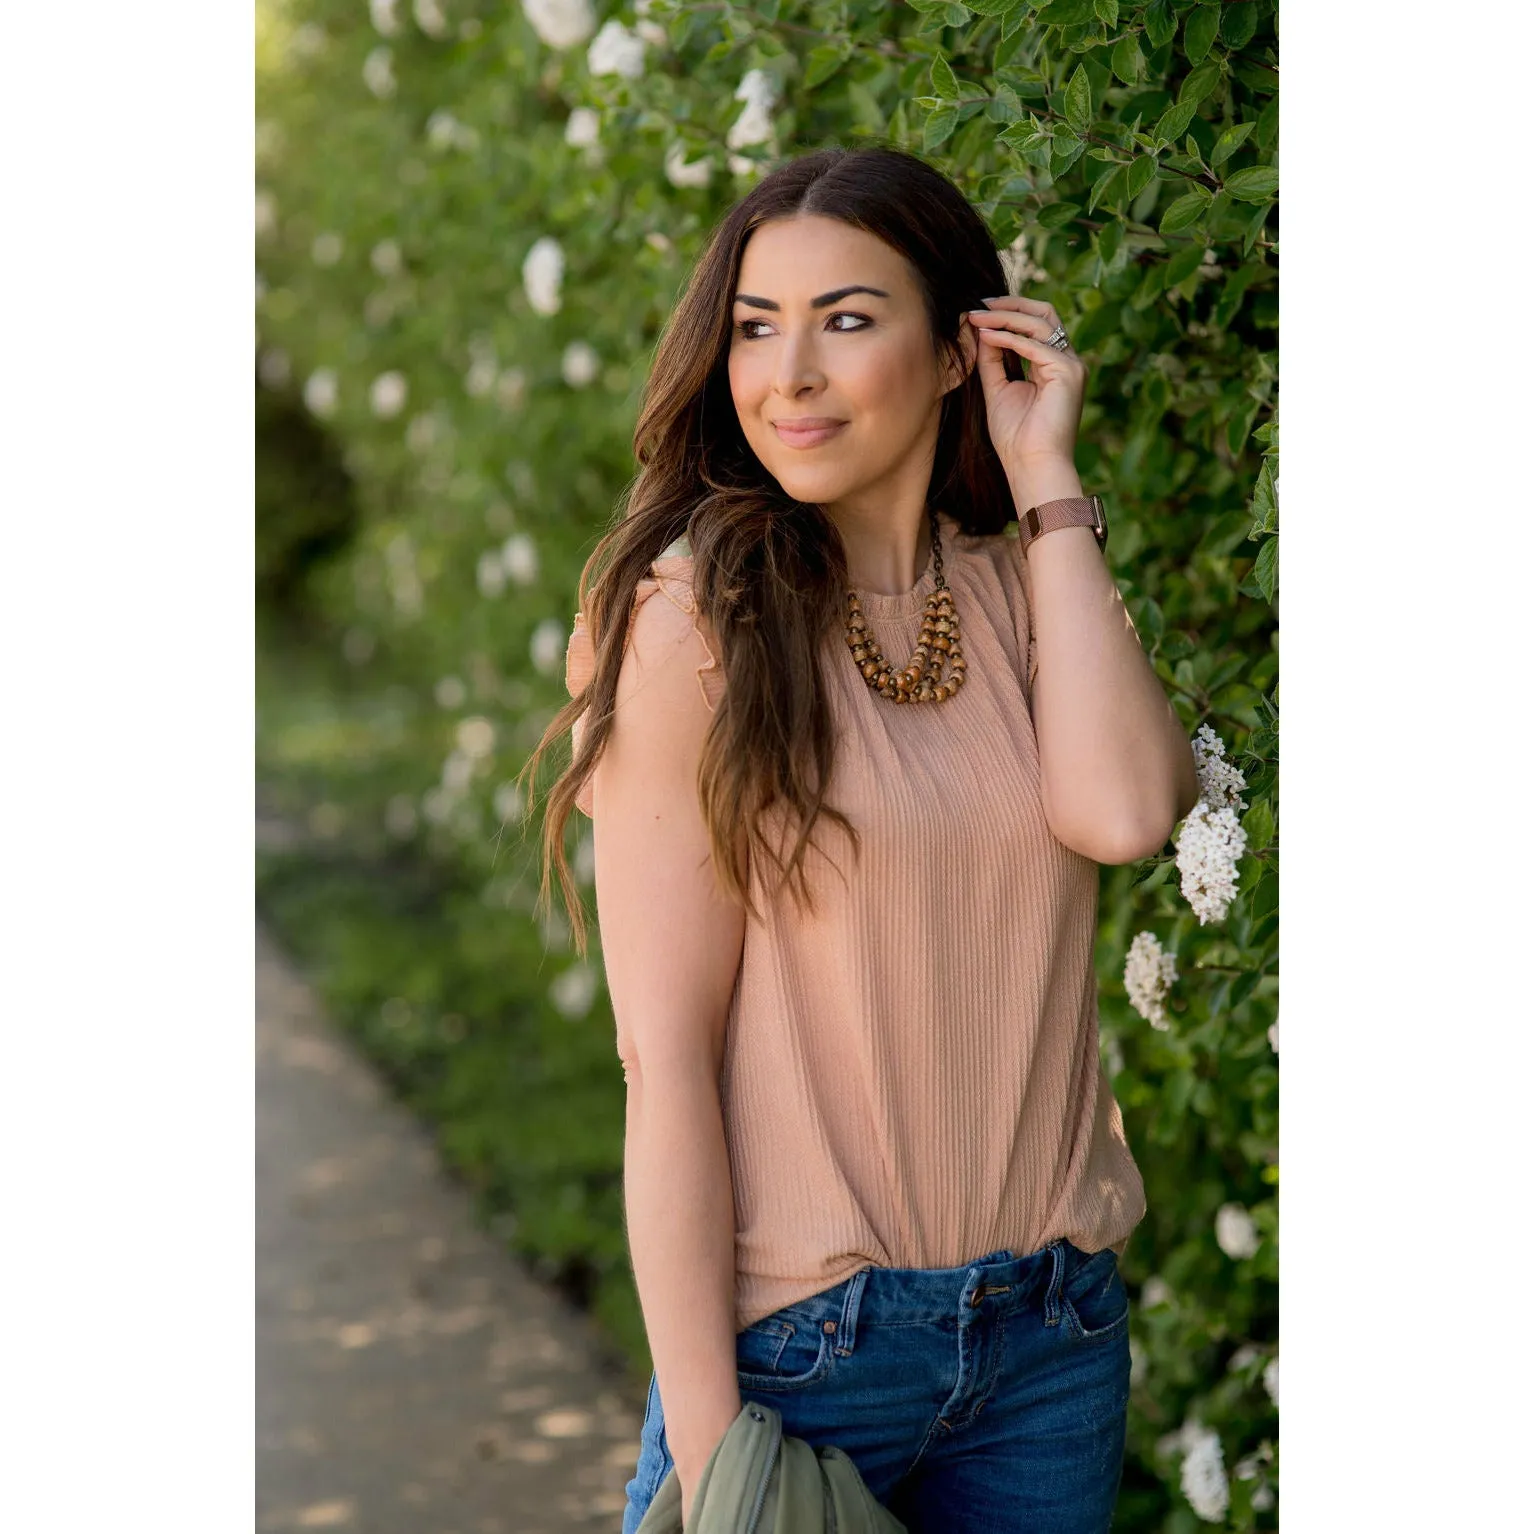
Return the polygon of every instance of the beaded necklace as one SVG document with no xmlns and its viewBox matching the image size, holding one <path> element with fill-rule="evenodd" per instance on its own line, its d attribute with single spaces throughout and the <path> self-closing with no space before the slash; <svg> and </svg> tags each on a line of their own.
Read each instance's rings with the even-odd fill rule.
<svg viewBox="0 0 1534 1534">
<path fill-rule="evenodd" d="M 898 704 L 922 701 L 941 702 L 953 696 L 963 684 L 967 664 L 960 645 L 959 625 L 950 589 L 945 581 L 936 506 L 929 506 L 935 586 L 927 598 L 920 635 L 906 667 L 895 669 L 887 662 L 867 623 L 857 592 L 849 588 L 846 639 L 853 658 L 870 689 Z M 949 660 L 950 674 L 946 679 L 940 679 L 944 656 Z"/>
</svg>

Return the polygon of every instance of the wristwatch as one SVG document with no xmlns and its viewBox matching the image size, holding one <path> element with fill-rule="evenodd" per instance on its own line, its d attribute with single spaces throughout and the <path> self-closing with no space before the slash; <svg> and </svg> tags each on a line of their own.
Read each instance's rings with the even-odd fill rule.
<svg viewBox="0 0 1534 1534">
<path fill-rule="evenodd" d="M 1095 495 L 1057 499 L 1030 508 L 1019 520 L 1021 531 L 1021 547 L 1024 554 L 1033 539 L 1045 533 L 1067 526 L 1091 526 L 1100 550 L 1105 548 L 1108 529 L 1102 496 Z"/>
</svg>

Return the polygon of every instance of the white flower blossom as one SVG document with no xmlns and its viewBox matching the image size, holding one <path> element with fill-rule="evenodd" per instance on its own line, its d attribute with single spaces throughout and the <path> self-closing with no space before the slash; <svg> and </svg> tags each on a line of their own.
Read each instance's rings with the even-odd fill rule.
<svg viewBox="0 0 1534 1534">
<path fill-rule="evenodd" d="M 544 236 L 535 241 L 524 260 L 522 268 L 523 287 L 529 304 L 538 314 L 551 315 L 558 313 L 561 306 L 561 289 L 565 267 L 565 260 L 561 244 L 552 236 Z"/>
<path fill-rule="evenodd" d="M 504 590 L 506 585 L 506 574 L 499 548 L 484 551 L 480 556 L 476 568 L 476 580 L 478 588 L 482 595 L 488 598 L 498 597 Z"/>
<path fill-rule="evenodd" d="M 586 40 L 595 28 L 595 17 L 590 0 L 522 0 L 522 9 L 528 21 L 543 43 L 548 47 L 561 50 L 573 47 Z"/>
<path fill-rule="evenodd" d="M 521 408 L 526 399 L 527 387 L 526 373 L 522 368 L 514 368 L 503 370 L 496 381 L 495 394 L 498 405 L 507 412 L 513 412 Z"/>
<path fill-rule="evenodd" d="M 495 743 L 495 728 L 492 722 L 482 716 L 468 716 L 459 722 L 455 734 L 458 749 L 471 759 L 477 761 L 490 756 L 493 752 Z"/>
<path fill-rule="evenodd" d="M 396 87 L 392 64 L 392 51 L 388 46 L 380 45 L 372 50 L 365 59 L 362 72 L 365 85 L 374 96 L 380 99 L 386 99 L 394 95 Z"/>
<path fill-rule="evenodd" d="M 593 1005 L 598 987 L 598 977 L 594 965 L 581 961 L 558 976 L 549 988 L 549 996 L 555 1007 L 563 1016 L 574 1019 L 585 1016 Z"/>
<path fill-rule="evenodd" d="M 322 367 L 314 371 L 305 382 L 303 394 L 305 404 L 312 414 L 322 419 L 328 418 L 334 413 L 338 399 L 338 378 L 334 369 Z"/>
<path fill-rule="evenodd" d="M 773 130 L 771 114 L 777 102 L 777 87 L 773 76 L 763 69 L 755 68 L 745 74 L 734 94 L 734 99 L 745 102 L 743 110 L 728 131 L 726 143 L 731 150 L 771 141 Z"/>
<path fill-rule="evenodd" d="M 317 266 L 329 268 L 337 264 L 344 253 L 344 240 L 340 233 L 333 231 L 323 231 L 315 236 L 311 246 L 311 258 Z"/>
<path fill-rule="evenodd" d="M 1227 806 L 1213 809 L 1201 799 L 1185 819 L 1177 844 L 1177 866 L 1181 875 L 1181 891 L 1202 923 L 1223 920 L 1236 893 L 1239 860 L 1246 850 L 1246 835 L 1237 818 L 1235 810 Z"/>
<path fill-rule="evenodd" d="M 400 29 L 400 24 L 397 14 L 397 0 L 369 0 L 369 13 L 374 28 L 381 36 L 390 37 L 397 35 Z"/>
<path fill-rule="evenodd" d="M 503 822 L 519 819 L 524 812 L 524 796 L 521 787 L 512 779 L 499 784 L 492 798 L 492 808 L 497 817 Z"/>
<path fill-rule="evenodd" d="M 564 137 L 565 143 L 573 147 L 585 148 L 599 143 L 601 115 L 592 108 L 581 106 L 573 109 L 567 119 Z"/>
<path fill-rule="evenodd" d="M 387 278 L 399 275 L 403 268 L 402 254 L 398 243 L 392 239 L 385 239 L 374 245 L 370 253 L 370 263 L 374 271 L 381 277 Z"/>
<path fill-rule="evenodd" d="M 652 7 L 652 0 L 635 0 L 636 31 L 646 42 L 658 48 L 669 46 L 669 36 L 664 26 L 646 19 Z"/>
<path fill-rule="evenodd" d="M 1279 1025 L 1276 1018 L 1274 1023 L 1270 1025 L 1267 1031 L 1267 1035 L 1270 1046 L 1276 1055 L 1279 1051 Z"/>
<path fill-rule="evenodd" d="M 677 188 L 703 188 L 710 184 L 713 173 L 713 159 L 706 155 L 693 162 L 687 162 L 685 148 L 680 142 L 673 142 L 667 149 L 665 157 L 665 174 L 668 181 Z"/>
<path fill-rule="evenodd" d="M 529 585 L 537 579 L 539 564 L 536 548 L 530 536 L 521 532 L 511 535 L 502 546 L 502 562 L 508 576 L 519 585 Z"/>
<path fill-rule="evenodd" d="M 407 839 L 414 834 L 418 824 L 418 816 L 413 800 L 407 794 L 396 794 L 387 801 L 384 813 L 385 827 L 389 834 L 399 840 Z"/>
<path fill-rule="evenodd" d="M 274 347 L 263 351 L 258 361 L 257 371 L 260 382 L 266 387 L 275 391 L 285 388 L 290 380 L 291 374 L 290 360 L 287 351 Z"/>
<path fill-rule="evenodd" d="M 1276 1495 L 1270 1483 L 1265 1482 L 1254 1490 L 1251 1499 L 1251 1505 L 1254 1511 L 1265 1511 L 1271 1508 L 1276 1500 Z"/>
<path fill-rule="evenodd" d="M 1225 1203 L 1216 1213 L 1216 1241 L 1225 1255 L 1234 1260 L 1243 1260 L 1254 1255 L 1261 1242 L 1253 1219 L 1244 1207 L 1236 1203 Z"/>
<path fill-rule="evenodd" d="M 434 696 L 438 706 L 447 711 L 455 711 L 462 706 L 467 696 L 467 689 L 462 680 L 456 676 L 450 675 L 439 679 L 434 688 Z"/>
<path fill-rule="evenodd" d="M 1150 1308 L 1171 1302 L 1173 1295 L 1170 1285 L 1159 1275 L 1153 1275 L 1146 1279 L 1141 1289 L 1140 1301 L 1143 1307 Z"/>
<path fill-rule="evenodd" d="M 566 627 L 560 619 L 552 617 L 541 621 L 533 631 L 530 644 L 530 654 L 534 668 L 542 675 L 554 675 L 563 661 L 569 636 Z"/>
<path fill-rule="evenodd" d="M 1253 1343 L 1247 1343 L 1239 1347 L 1228 1362 L 1227 1371 L 1233 1373 L 1238 1372 L 1262 1356 L 1263 1350 Z"/>
<path fill-rule="evenodd" d="M 1141 931 L 1133 940 L 1127 955 L 1123 978 L 1129 1001 L 1133 1008 L 1155 1028 L 1166 1032 L 1170 1026 L 1166 1018 L 1165 1003 L 1170 986 L 1177 978 L 1175 955 L 1162 951 L 1158 939 L 1150 931 Z"/>
<path fill-rule="evenodd" d="M 1206 722 L 1200 727 L 1191 743 L 1199 782 L 1200 798 L 1212 808 L 1230 807 L 1240 815 L 1247 807 L 1240 793 L 1247 785 L 1243 774 L 1225 759 L 1225 745 Z"/>
<path fill-rule="evenodd" d="M 254 210 L 254 226 L 255 234 L 258 239 L 268 236 L 274 232 L 277 226 L 277 203 L 274 194 L 270 190 L 260 189 L 255 193 Z"/>
<path fill-rule="evenodd" d="M 444 760 L 441 777 L 441 786 L 453 794 L 461 795 L 472 783 L 474 765 L 473 761 L 467 754 L 455 749 Z"/>
<path fill-rule="evenodd" d="M 1262 1376 L 1265 1389 L 1275 1407 L 1279 1406 L 1279 1360 L 1276 1354 L 1265 1368 Z"/>
<path fill-rule="evenodd" d="M 575 388 L 586 387 L 597 377 L 600 370 L 600 357 L 586 341 L 576 340 L 568 344 L 562 355 L 561 366 L 562 377 L 569 386 Z"/>
<path fill-rule="evenodd" d="M 494 387 L 499 374 L 499 366 L 494 356 L 476 356 L 463 377 L 465 390 L 471 397 L 479 398 L 489 394 Z"/>
<path fill-rule="evenodd" d="M 281 123 L 270 119 L 259 119 L 255 125 L 254 141 L 255 159 L 258 165 L 280 156 L 286 146 L 287 134 Z"/>
<path fill-rule="evenodd" d="M 296 58 L 303 60 L 313 59 L 321 55 L 327 47 L 329 39 L 323 27 L 314 23 L 305 23 L 295 29 L 289 41 L 290 50 Z"/>
<path fill-rule="evenodd" d="M 414 0 L 412 12 L 417 25 L 423 33 L 434 39 L 441 39 L 448 34 L 449 24 L 438 0 Z"/>
<path fill-rule="evenodd" d="M 408 398 L 408 382 L 403 374 L 395 369 L 379 375 L 374 381 L 370 390 L 370 404 L 374 414 L 383 419 L 391 419 L 402 411 Z"/>
<path fill-rule="evenodd" d="M 587 50 L 587 67 L 592 76 L 615 75 L 630 79 L 639 78 L 644 72 L 645 44 L 619 20 L 611 18 L 605 22 Z"/>
<path fill-rule="evenodd" d="M 1199 1425 L 1184 1430 L 1189 1443 L 1181 1465 L 1181 1486 L 1184 1495 L 1195 1512 L 1203 1521 L 1222 1522 L 1229 1508 L 1229 1487 L 1224 1468 L 1222 1447 L 1217 1430 Z"/>
<path fill-rule="evenodd" d="M 440 423 L 435 413 L 430 411 L 423 411 L 413 417 L 406 430 L 406 442 L 411 451 L 424 454 L 438 441 Z"/>
<path fill-rule="evenodd" d="M 1006 290 L 1008 294 L 1017 295 L 1024 293 L 1028 283 L 1046 277 L 1047 272 L 1033 264 L 1029 247 L 1029 234 L 1025 231 L 1020 233 L 1007 250 L 998 253 L 1006 279 Z"/>
<path fill-rule="evenodd" d="M 646 234 L 645 241 L 650 247 L 662 253 L 670 253 L 674 248 L 674 244 L 664 232 L 656 230 Z"/>
</svg>

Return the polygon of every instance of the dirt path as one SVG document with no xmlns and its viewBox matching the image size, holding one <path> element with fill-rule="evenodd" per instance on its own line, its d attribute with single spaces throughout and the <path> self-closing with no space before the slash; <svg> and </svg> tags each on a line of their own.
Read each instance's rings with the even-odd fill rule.
<svg viewBox="0 0 1534 1534">
<path fill-rule="evenodd" d="M 313 996 L 259 924 L 256 933 L 256 1513 L 260 1531 L 334 1529 L 353 1534 L 561 1534 L 568 1530 L 617 1530 L 638 1449 L 640 1415 L 581 1314 L 533 1280 L 473 1222 L 470 1197 L 440 1169 L 429 1136 L 321 1013 Z"/>
</svg>

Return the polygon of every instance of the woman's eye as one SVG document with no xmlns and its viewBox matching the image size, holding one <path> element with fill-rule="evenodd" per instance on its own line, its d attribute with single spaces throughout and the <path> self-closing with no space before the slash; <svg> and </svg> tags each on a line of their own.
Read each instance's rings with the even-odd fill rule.
<svg viewBox="0 0 1534 1534">
<path fill-rule="evenodd" d="M 828 322 L 843 318 L 853 319 L 860 322 L 856 327 L 840 327 L 840 333 L 850 333 L 865 328 L 873 322 L 868 317 L 849 311 L 837 311 L 828 317 Z M 744 340 L 752 340 L 760 338 L 749 327 L 768 322 L 749 319 L 737 323 L 735 327 L 736 333 Z"/>
</svg>

